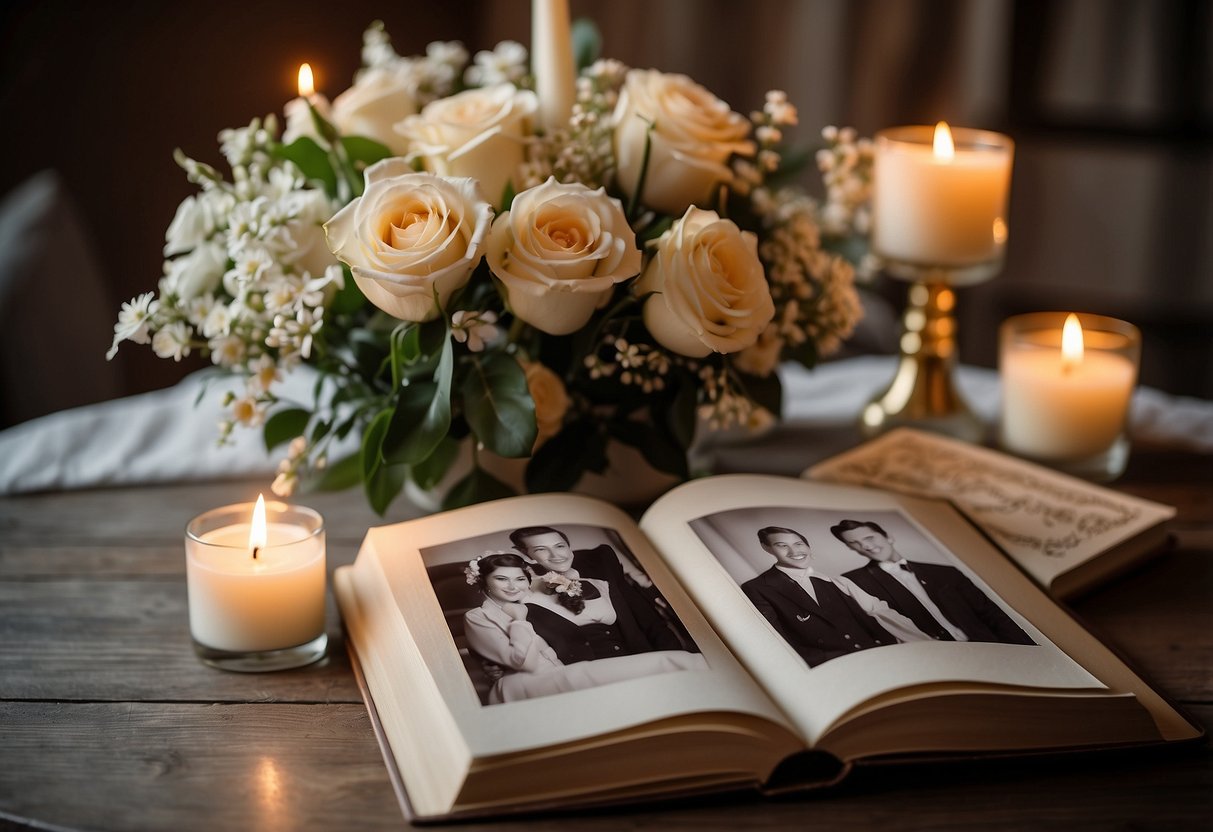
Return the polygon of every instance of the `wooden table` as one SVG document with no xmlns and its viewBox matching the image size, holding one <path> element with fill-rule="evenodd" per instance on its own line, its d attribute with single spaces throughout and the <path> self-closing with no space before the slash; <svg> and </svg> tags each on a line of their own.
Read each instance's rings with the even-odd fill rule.
<svg viewBox="0 0 1213 832">
<path fill-rule="evenodd" d="M 188 519 L 206 508 L 247 499 L 257 485 L 228 483 L 59 493 L 0 500 L 0 828 L 154 830 L 389 829 L 404 825 L 344 648 L 340 620 L 329 600 L 329 656 L 323 665 L 275 674 L 233 674 L 210 669 L 194 659 L 188 636 L 182 531 Z M 754 829 L 871 827 L 879 830 L 996 827 L 1208 829 L 1213 815 L 1213 752 L 1203 743 L 1158 751 L 910 767 L 861 774 L 837 790 L 771 802 L 733 797 L 651 806 L 644 809 L 461 826 L 465 829 Z M 1139 448 L 1120 489 L 1178 506 L 1177 549 L 1073 604 L 1077 613 L 1204 726 L 1213 724 L 1213 457 Z M 352 561 L 367 526 L 380 523 L 356 491 L 302 498 L 327 518 L 330 568 Z"/>
</svg>

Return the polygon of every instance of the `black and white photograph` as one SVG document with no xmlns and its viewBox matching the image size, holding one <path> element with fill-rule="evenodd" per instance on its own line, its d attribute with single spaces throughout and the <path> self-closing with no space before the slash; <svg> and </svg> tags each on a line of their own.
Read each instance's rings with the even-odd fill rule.
<svg viewBox="0 0 1213 832">
<path fill-rule="evenodd" d="M 958 565 L 957 559 L 924 534 L 899 511 L 761 507 L 723 511 L 690 521 L 691 528 L 736 582 L 753 605 L 810 667 L 862 650 L 920 641 L 977 642 L 1031 645 L 1035 643 L 990 593 L 977 585 Z"/>
<path fill-rule="evenodd" d="M 422 559 L 469 676 L 483 705 L 499 704 L 576 691 L 661 673 L 706 669 L 706 662 L 680 621 L 614 529 L 579 524 L 517 527 L 422 549 Z"/>
</svg>

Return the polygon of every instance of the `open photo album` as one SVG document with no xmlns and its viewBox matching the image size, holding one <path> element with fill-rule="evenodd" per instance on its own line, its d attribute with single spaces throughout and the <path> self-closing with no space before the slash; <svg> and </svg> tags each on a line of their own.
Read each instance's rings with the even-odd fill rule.
<svg viewBox="0 0 1213 832">
<path fill-rule="evenodd" d="M 692 481 L 664 495 L 637 521 L 608 503 L 574 495 L 534 495 L 497 501 L 369 530 L 354 564 L 336 570 L 335 590 L 373 721 L 407 816 L 417 823 L 561 807 L 578 807 L 729 789 L 775 792 L 831 783 L 866 761 L 991 753 L 1023 753 L 1182 741 L 1202 733 L 1068 615 L 949 504 L 866 489 L 769 476 L 731 475 Z"/>
</svg>

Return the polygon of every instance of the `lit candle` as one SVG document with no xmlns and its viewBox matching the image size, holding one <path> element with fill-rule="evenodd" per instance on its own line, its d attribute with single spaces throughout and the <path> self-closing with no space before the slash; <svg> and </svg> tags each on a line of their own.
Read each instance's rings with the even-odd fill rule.
<svg viewBox="0 0 1213 832">
<path fill-rule="evenodd" d="M 1062 325 L 1060 313 L 1038 313 L 1014 317 L 1003 323 L 1000 356 L 1003 392 L 1001 433 L 1003 446 L 1016 453 L 1041 460 L 1074 460 L 1105 453 L 1123 434 L 1132 390 L 1136 379 L 1141 337 L 1134 326 L 1102 316 L 1083 316 L 1086 326 L 1075 313 L 1067 315 Z"/>
<path fill-rule="evenodd" d="M 213 510 L 194 519 L 187 528 L 186 544 L 190 632 L 198 646 L 219 653 L 246 654 L 285 650 L 313 642 L 325 633 L 325 537 L 321 517 L 310 509 L 278 503 L 266 504 L 260 496 L 255 507 L 246 503 Z"/>
<path fill-rule="evenodd" d="M 532 0 L 532 67 L 535 79 L 535 90 L 538 100 L 537 120 L 540 127 L 550 132 L 565 125 L 570 118 L 575 97 L 575 68 L 573 58 L 568 0 Z"/>
<path fill-rule="evenodd" d="M 875 135 L 872 250 L 887 260 L 928 267 L 965 267 L 1001 260 L 1008 234 L 1007 207 L 1014 144 L 1006 136 L 992 132 L 958 128 L 953 132 L 944 121 L 935 126 L 892 127 Z"/>
<path fill-rule="evenodd" d="M 326 97 L 316 92 L 314 74 L 310 64 L 305 62 L 300 66 L 297 76 L 298 97 L 287 102 L 284 108 L 286 122 L 283 135 L 283 141 L 288 144 L 300 137 L 304 136 L 317 140 L 321 139 L 311 112 L 313 108 L 325 119 L 331 119 L 331 106 Z"/>
</svg>

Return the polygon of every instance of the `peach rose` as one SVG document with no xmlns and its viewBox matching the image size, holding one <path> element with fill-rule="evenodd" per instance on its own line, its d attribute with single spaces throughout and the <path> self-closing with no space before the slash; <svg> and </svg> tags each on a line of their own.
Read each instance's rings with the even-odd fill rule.
<svg viewBox="0 0 1213 832">
<path fill-rule="evenodd" d="M 372 303 L 389 314 L 406 321 L 426 321 L 438 316 L 433 292 L 444 305 L 455 290 L 465 285 L 480 258 L 492 218 L 492 207 L 482 199 L 476 182 L 470 179 L 452 179 L 413 171 L 403 159 L 390 157 L 366 169 L 364 194 L 341 209 L 324 227 L 331 252 L 350 267 L 355 282 Z"/>
<path fill-rule="evenodd" d="M 730 220 L 720 218 L 715 212 L 692 207 L 658 240 L 656 252 L 633 289 L 636 294 L 653 293 L 644 304 L 643 315 L 646 326 L 660 344 L 687 357 L 702 357 L 711 352 L 734 353 L 752 345 L 774 316 L 774 307 L 763 267 L 758 256 L 756 235 L 741 230 Z"/>
<path fill-rule="evenodd" d="M 686 76 L 650 70 L 633 69 L 628 72 L 615 113 L 614 147 L 617 159 L 617 183 L 630 198 L 634 195 L 642 168 L 646 141 L 650 141 L 650 152 L 641 203 L 652 209 L 675 216 L 683 214 L 689 205 L 709 205 L 718 184 L 733 180 L 728 161 L 733 154 L 753 154 L 756 146 L 749 140 L 750 124 L 746 118 L 730 110 L 729 106 Z"/>
<path fill-rule="evenodd" d="M 394 128 L 408 141 L 410 155 L 421 159 L 427 170 L 441 175 L 470 177 L 479 180 L 483 192 L 495 205 L 499 204 L 507 185 L 525 156 L 525 140 L 531 131 L 531 120 L 537 108 L 537 100 L 534 92 L 516 89 L 512 84 L 502 83 L 491 87 L 469 90 L 428 103 L 419 114 L 407 117 Z"/>
<path fill-rule="evenodd" d="M 547 334 L 562 335 L 576 331 L 588 321 L 595 309 L 608 301 L 614 285 L 639 273 L 643 258 L 618 200 L 608 197 L 603 189 L 592 190 L 579 183 L 561 184 L 551 177 L 547 182 L 518 194 L 509 211 L 498 216 L 489 237 L 486 254 L 489 267 L 503 285 L 511 311 L 522 320 Z"/>
</svg>

